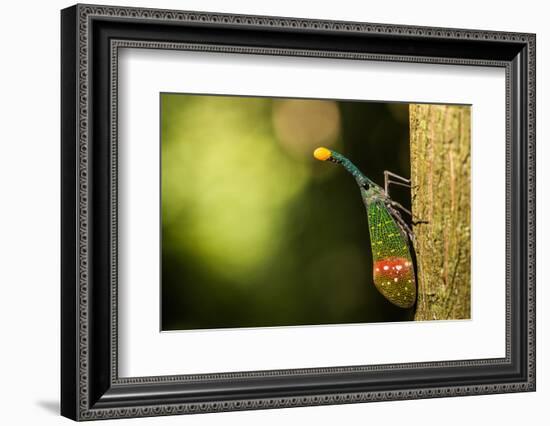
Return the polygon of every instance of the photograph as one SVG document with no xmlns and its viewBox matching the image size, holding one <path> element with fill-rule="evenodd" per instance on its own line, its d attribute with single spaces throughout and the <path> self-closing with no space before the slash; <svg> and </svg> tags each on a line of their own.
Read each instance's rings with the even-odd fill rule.
<svg viewBox="0 0 550 426">
<path fill-rule="evenodd" d="M 470 105 L 392 103 L 349 100 L 282 98 L 174 93 L 160 93 L 161 213 L 161 331 L 234 328 L 296 326 L 438 320 L 469 320 L 471 303 L 470 220 Z"/>
<path fill-rule="evenodd" d="M 340 4 L 330 13 L 241 9 L 176 10 L 153 6 L 63 5 L 60 27 L 53 26 L 60 56 L 54 75 L 60 86 L 60 119 L 46 115 L 60 133 L 61 146 L 47 168 L 61 167 L 56 183 L 60 193 L 60 262 L 53 263 L 60 272 L 59 337 L 55 357 L 60 374 L 60 414 L 76 421 L 254 410 L 260 416 L 270 409 L 387 401 L 370 409 L 377 420 L 395 416 L 404 400 L 441 399 L 442 414 L 475 411 L 448 409 L 458 397 L 536 391 L 536 123 L 537 44 L 543 21 L 520 20 L 516 9 L 512 25 L 499 13 L 468 14 L 470 8 L 430 18 L 431 9 L 415 7 L 405 20 L 390 7 L 386 16 L 366 10 L 347 14 Z M 468 404 L 503 406 L 499 396 Z M 500 416 L 521 423 L 522 409 Z M 16 189 L 26 199 L 43 193 Z M 18 131 L 12 145 L 27 146 Z"/>
</svg>

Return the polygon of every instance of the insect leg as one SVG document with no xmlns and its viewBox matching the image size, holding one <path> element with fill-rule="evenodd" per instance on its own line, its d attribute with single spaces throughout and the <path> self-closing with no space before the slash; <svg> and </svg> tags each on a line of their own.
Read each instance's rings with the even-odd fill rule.
<svg viewBox="0 0 550 426">
<path fill-rule="evenodd" d="M 412 212 L 399 203 L 391 199 L 389 193 L 389 185 L 392 184 L 411 188 L 411 180 L 403 177 L 395 173 L 385 170 L 384 173 L 384 190 L 387 197 L 388 201 L 392 207 L 396 207 L 406 213 L 412 218 L 413 224 L 417 224 L 428 223 L 428 221 L 416 220 Z M 400 215 L 399 218 L 406 227 L 407 233 L 411 233 L 410 229 L 403 220 Z"/>
<path fill-rule="evenodd" d="M 385 192 L 389 197 L 389 184 L 392 184 L 400 186 L 411 187 L 411 180 L 389 171 L 385 170 L 384 173 L 384 188 Z"/>
<path fill-rule="evenodd" d="M 411 211 L 407 209 L 399 203 L 395 201 L 391 200 L 390 203 L 393 207 L 396 207 L 403 211 L 412 217 L 412 213 Z"/>
<path fill-rule="evenodd" d="M 390 203 L 386 205 L 388 209 L 388 210 L 392 216 L 397 222 L 403 231 L 407 236 L 411 242 L 412 242 L 414 246 L 416 241 L 414 234 L 412 230 L 409 226 L 403 219 L 398 211 L 391 206 L 391 203 Z"/>
</svg>

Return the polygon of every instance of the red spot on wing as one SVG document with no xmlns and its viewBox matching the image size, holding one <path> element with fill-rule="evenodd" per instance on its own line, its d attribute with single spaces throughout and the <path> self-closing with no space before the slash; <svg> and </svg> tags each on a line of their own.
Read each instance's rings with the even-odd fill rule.
<svg viewBox="0 0 550 426">
<path fill-rule="evenodd" d="M 396 278 L 399 280 L 411 275 L 411 273 L 413 266 L 409 258 L 395 257 L 391 257 L 374 262 L 374 278 L 376 282 L 378 279 L 387 280 L 393 280 Z"/>
<path fill-rule="evenodd" d="M 416 298 L 416 286 L 413 265 L 410 258 L 400 257 L 389 257 L 374 262 L 374 283 L 376 287 L 384 296 L 388 300 L 392 303 L 403 308 L 409 308 L 414 305 Z"/>
</svg>

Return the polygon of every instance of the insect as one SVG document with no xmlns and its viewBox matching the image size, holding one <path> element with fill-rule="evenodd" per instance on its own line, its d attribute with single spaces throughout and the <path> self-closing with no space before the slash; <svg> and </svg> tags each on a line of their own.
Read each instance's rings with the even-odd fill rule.
<svg viewBox="0 0 550 426">
<path fill-rule="evenodd" d="M 410 187 L 410 180 L 387 171 L 384 172 L 385 181 L 384 189 L 365 176 L 351 161 L 336 151 L 321 147 L 314 150 L 314 158 L 323 161 L 330 161 L 343 166 L 355 179 L 360 189 L 362 198 L 366 208 L 370 235 L 373 260 L 373 275 L 375 287 L 388 301 L 402 308 L 409 308 L 413 306 L 416 300 L 416 285 L 414 268 L 411 253 L 411 249 L 414 242 L 414 234 L 399 212 L 399 209 L 412 216 L 411 212 L 395 201 L 390 198 L 388 190 L 390 184 Z"/>
</svg>

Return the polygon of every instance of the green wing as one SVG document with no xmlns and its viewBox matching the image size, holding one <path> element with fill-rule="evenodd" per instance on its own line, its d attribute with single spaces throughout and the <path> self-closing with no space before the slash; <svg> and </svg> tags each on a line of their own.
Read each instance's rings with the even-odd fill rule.
<svg viewBox="0 0 550 426">
<path fill-rule="evenodd" d="M 413 263 L 406 236 L 394 218 L 390 213 L 382 200 L 376 199 L 366 202 L 373 260 L 373 273 L 374 283 L 379 292 L 392 303 L 403 308 L 408 308 L 414 305 L 416 298 L 416 287 Z"/>
</svg>

